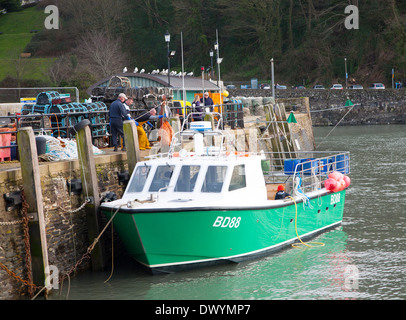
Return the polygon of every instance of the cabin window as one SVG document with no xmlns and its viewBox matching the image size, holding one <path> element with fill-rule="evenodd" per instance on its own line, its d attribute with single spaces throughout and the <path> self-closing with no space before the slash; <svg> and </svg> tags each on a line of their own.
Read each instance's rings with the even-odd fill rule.
<svg viewBox="0 0 406 320">
<path fill-rule="evenodd" d="M 198 174 L 200 169 L 200 166 L 196 166 L 184 165 L 181 169 L 174 191 L 177 192 L 193 192 Z"/>
<path fill-rule="evenodd" d="M 227 167 L 225 166 L 209 166 L 208 168 L 202 188 L 202 192 L 216 193 L 220 193 L 224 182 L 225 174 L 226 176 Z"/>
<path fill-rule="evenodd" d="M 144 166 L 139 166 L 137 167 L 134 175 L 130 185 L 128 188 L 128 193 L 142 192 L 149 174 L 151 168 L 152 167 L 143 165 Z"/>
<path fill-rule="evenodd" d="M 238 165 L 234 167 L 230 183 L 229 187 L 229 191 L 231 191 L 239 189 L 246 187 L 246 186 L 245 165 Z"/>
<path fill-rule="evenodd" d="M 159 190 L 168 186 L 174 170 L 174 166 L 164 165 L 162 166 L 158 166 L 155 173 L 154 177 L 151 183 L 151 185 L 149 189 L 149 192 L 158 192 Z M 164 189 L 160 191 L 165 193 L 168 189 Z"/>
</svg>

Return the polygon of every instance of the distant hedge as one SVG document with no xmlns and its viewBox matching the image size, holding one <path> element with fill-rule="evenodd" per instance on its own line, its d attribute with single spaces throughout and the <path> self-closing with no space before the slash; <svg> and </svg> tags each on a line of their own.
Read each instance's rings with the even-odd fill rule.
<svg viewBox="0 0 406 320">
<path fill-rule="evenodd" d="M 0 9 L 6 9 L 8 13 L 9 12 L 18 11 L 22 10 L 21 5 L 21 1 L 19 0 L 0 0 Z"/>
</svg>

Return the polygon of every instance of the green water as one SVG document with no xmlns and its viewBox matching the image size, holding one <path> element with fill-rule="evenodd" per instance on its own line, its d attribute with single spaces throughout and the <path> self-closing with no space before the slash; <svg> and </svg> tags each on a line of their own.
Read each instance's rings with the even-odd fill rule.
<svg viewBox="0 0 406 320">
<path fill-rule="evenodd" d="M 151 276 L 135 263 L 124 258 L 115 262 L 113 275 L 107 283 L 103 283 L 110 276 L 110 270 L 102 273 L 86 272 L 72 279 L 69 287 L 66 281 L 62 290 L 55 290 L 52 299 L 90 300 L 94 299 L 125 300 L 208 300 L 226 299 L 231 300 L 277 300 L 320 299 L 324 300 L 353 299 L 406 299 L 406 249 L 404 245 L 406 237 L 406 213 L 405 209 L 406 183 L 406 166 L 405 161 L 406 139 L 406 126 L 369 126 L 367 127 L 338 127 L 325 139 L 332 128 L 315 128 L 316 142 L 320 150 L 351 151 L 351 174 L 352 184 L 347 192 L 343 223 L 340 227 L 317 237 L 314 241 L 321 242 L 326 246 L 302 249 L 289 248 L 266 258 L 238 264 L 230 264 L 174 274 Z"/>
</svg>

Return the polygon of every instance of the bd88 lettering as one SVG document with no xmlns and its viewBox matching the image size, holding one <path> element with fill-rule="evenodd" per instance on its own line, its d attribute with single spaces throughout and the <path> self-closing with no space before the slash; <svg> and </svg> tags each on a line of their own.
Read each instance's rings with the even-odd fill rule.
<svg viewBox="0 0 406 320">
<path fill-rule="evenodd" d="M 226 228 L 226 227 L 233 228 L 238 228 L 240 225 L 241 217 L 226 217 L 218 216 L 215 221 L 213 225 L 213 227 L 217 227 Z"/>
</svg>

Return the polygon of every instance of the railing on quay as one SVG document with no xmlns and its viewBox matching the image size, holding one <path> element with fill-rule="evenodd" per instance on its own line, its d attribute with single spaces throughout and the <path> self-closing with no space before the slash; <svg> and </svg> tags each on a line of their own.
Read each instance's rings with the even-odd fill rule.
<svg viewBox="0 0 406 320">
<path fill-rule="evenodd" d="M 244 128 L 244 118 L 243 103 L 226 103 L 224 104 L 220 104 L 209 106 L 200 106 L 204 114 L 206 108 L 212 109 L 212 111 L 220 113 L 222 116 L 223 121 L 222 130 L 224 126 L 228 126 L 232 129 L 239 128 Z M 180 114 L 185 118 L 191 113 L 198 113 L 199 111 L 194 107 L 188 106 L 183 109 L 179 107 L 172 107 L 171 110 L 176 114 Z"/>
<path fill-rule="evenodd" d="M 55 136 L 61 136 L 65 138 L 72 138 L 76 134 L 72 130 L 75 124 L 84 119 L 100 119 L 100 115 L 104 115 L 105 122 L 92 122 L 91 128 L 103 128 L 100 130 L 91 130 L 93 140 L 99 138 L 110 137 L 109 122 L 108 111 L 98 111 L 96 112 L 84 112 L 56 113 L 48 114 L 40 113 L 23 115 L 19 114 L 15 114 L 6 116 L 0 116 L 0 122 L 15 123 L 15 127 L 4 128 L 0 131 L 0 135 L 11 134 L 16 134 L 19 128 L 26 126 L 24 123 L 33 127 L 34 134 L 50 132 Z M 244 128 L 244 120 L 243 105 L 239 103 L 229 103 L 225 104 L 212 106 L 215 110 L 219 110 L 223 118 L 222 130 L 227 125 L 232 129 L 239 128 Z M 192 107 L 185 107 L 185 115 L 176 107 L 171 107 L 171 111 L 175 114 L 179 114 L 183 117 L 196 110 Z M 145 109 L 131 109 L 130 111 L 133 119 L 149 110 Z M 16 140 L 14 144 L 9 143 L 5 144 L 0 142 L 0 150 L 5 149 L 18 148 Z M 32 122 L 37 122 L 34 126 Z"/>
<path fill-rule="evenodd" d="M 61 136 L 65 138 L 72 138 L 75 134 L 72 128 L 79 122 L 77 117 L 81 117 L 80 120 L 87 119 L 95 119 L 102 114 L 108 114 L 108 111 L 100 111 L 96 112 L 84 112 L 64 113 L 42 114 L 44 113 L 21 115 L 17 114 L 5 116 L 0 116 L 0 122 L 6 122 L 15 124 L 15 126 L 0 129 L 0 161 L 2 161 L 7 157 L 1 156 L 1 151 L 4 149 L 8 149 L 17 148 L 18 146 L 16 140 L 13 145 L 9 139 L 2 138 L 2 135 L 12 135 L 17 133 L 19 128 L 27 126 L 31 126 L 36 134 L 47 132 L 57 136 Z M 91 125 L 92 129 L 91 132 L 93 141 L 99 138 L 103 138 L 110 135 L 108 132 L 109 123 L 106 119 L 106 122 L 97 122 L 93 121 Z M 61 119 L 65 120 L 64 125 L 59 124 Z M 52 126 L 53 120 L 57 123 L 57 126 Z M 95 128 L 102 128 L 100 129 L 93 129 Z"/>
</svg>

